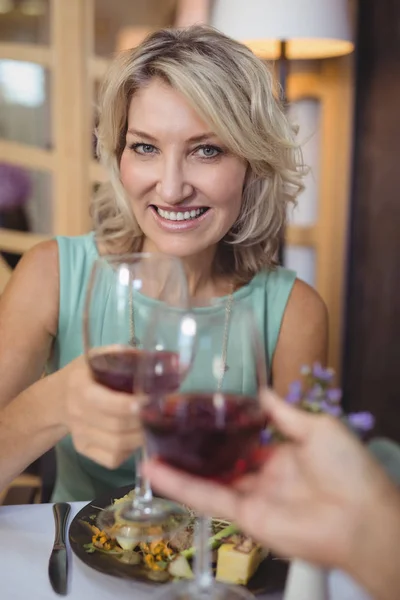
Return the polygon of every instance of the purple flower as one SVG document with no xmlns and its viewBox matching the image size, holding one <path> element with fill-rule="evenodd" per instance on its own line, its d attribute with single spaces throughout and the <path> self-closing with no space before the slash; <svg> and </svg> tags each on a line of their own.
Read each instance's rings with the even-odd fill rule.
<svg viewBox="0 0 400 600">
<path fill-rule="evenodd" d="M 302 390 L 302 385 L 301 381 L 297 380 L 296 380 L 292 382 L 289 387 L 290 392 L 300 394 Z"/>
<path fill-rule="evenodd" d="M 325 393 L 323 389 L 319 383 L 316 383 L 312 388 L 307 391 L 306 396 L 308 400 L 320 400 L 325 397 Z"/>
<path fill-rule="evenodd" d="M 332 387 L 335 374 L 333 369 L 329 368 L 323 368 L 320 363 L 315 363 L 312 368 L 306 365 L 301 368 L 302 380 L 293 382 L 289 387 L 289 392 L 286 398 L 287 402 L 297 405 L 302 410 L 316 414 L 326 413 L 338 418 L 344 422 L 356 432 L 362 433 L 366 432 L 374 427 L 375 421 L 373 415 L 367 412 L 355 413 L 346 416 L 341 405 L 342 393 L 341 389 Z M 266 444 L 270 438 L 275 439 L 276 429 L 272 426 L 263 434 Z"/>
<path fill-rule="evenodd" d="M 290 384 L 289 388 L 289 392 L 286 397 L 286 401 L 293 404 L 299 403 L 301 399 L 302 393 L 302 385 L 300 381 L 295 381 Z"/>
<path fill-rule="evenodd" d="M 353 413 L 348 415 L 347 420 L 350 425 L 355 429 L 362 431 L 368 431 L 372 429 L 375 424 L 375 420 L 372 414 L 368 412 L 361 412 L 359 413 Z"/>
<path fill-rule="evenodd" d="M 337 388 L 327 389 L 326 395 L 329 402 L 334 403 L 339 403 L 342 397 L 342 393 L 340 389 Z"/>
<path fill-rule="evenodd" d="M 322 411 L 323 412 L 329 414 L 335 417 L 340 417 L 342 414 L 342 410 L 339 404 L 330 404 L 329 402 L 323 401 L 320 403 L 320 407 Z"/>
<path fill-rule="evenodd" d="M 314 377 L 314 378 L 319 379 L 325 382 L 329 383 L 332 379 L 334 375 L 334 373 L 332 369 L 328 368 L 326 369 L 322 367 L 320 363 L 315 363 L 313 366 L 312 373 Z"/>
<path fill-rule="evenodd" d="M 301 400 L 301 399 L 298 394 L 292 393 L 289 392 L 286 397 L 286 401 L 290 404 L 298 404 Z"/>
</svg>

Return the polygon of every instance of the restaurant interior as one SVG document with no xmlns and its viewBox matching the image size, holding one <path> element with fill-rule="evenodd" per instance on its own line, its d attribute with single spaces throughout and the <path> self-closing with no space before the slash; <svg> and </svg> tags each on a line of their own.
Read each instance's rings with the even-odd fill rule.
<svg viewBox="0 0 400 600">
<path fill-rule="evenodd" d="M 400 4 L 395 0 L 318 0 L 287 0 L 276 3 L 262 0 L 15 0 L 0 0 L 0 295 L 23 253 L 39 242 L 55 235 L 77 236 L 90 230 L 89 199 L 107 175 L 96 157 L 94 138 L 98 89 L 113 54 L 138 44 L 148 33 L 162 27 L 207 23 L 250 46 L 263 60 L 271 62 L 289 115 L 299 127 L 298 137 L 309 169 L 305 188 L 296 207 L 290 211 L 282 249 L 282 262 L 321 294 L 329 311 L 329 364 L 335 371 L 346 411 L 371 411 L 376 419 L 376 434 L 400 442 L 398 375 L 400 328 L 400 235 L 399 187 L 400 121 L 397 113 L 400 100 Z M 52 451 L 35 462 L 0 495 L 0 504 L 20 504 L 49 502 L 56 470 Z"/>
</svg>

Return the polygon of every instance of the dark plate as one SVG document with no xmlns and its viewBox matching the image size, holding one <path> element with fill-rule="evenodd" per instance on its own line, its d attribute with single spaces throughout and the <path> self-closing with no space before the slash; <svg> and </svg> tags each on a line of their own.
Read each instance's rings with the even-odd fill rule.
<svg viewBox="0 0 400 600">
<path fill-rule="evenodd" d="M 88 524 L 94 524 L 93 515 L 97 515 L 100 509 L 109 506 L 114 499 L 121 498 L 131 490 L 133 486 L 127 486 L 106 494 L 89 503 L 74 517 L 69 528 L 69 539 L 71 547 L 77 557 L 90 567 L 99 572 L 121 578 L 144 581 L 154 585 L 154 581 L 149 580 L 149 570 L 141 565 L 128 565 L 121 562 L 114 556 L 99 552 L 89 553 L 85 551 L 84 545 L 91 542 L 92 537 Z M 254 593 L 271 593 L 283 590 L 287 573 L 288 564 L 284 561 L 276 560 L 270 554 L 260 565 L 257 571 L 250 581 L 247 587 Z"/>
</svg>

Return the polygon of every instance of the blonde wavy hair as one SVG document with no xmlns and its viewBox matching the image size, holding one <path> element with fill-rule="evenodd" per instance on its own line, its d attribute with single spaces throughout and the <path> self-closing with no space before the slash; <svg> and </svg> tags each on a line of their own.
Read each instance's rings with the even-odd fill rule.
<svg viewBox="0 0 400 600">
<path fill-rule="evenodd" d="M 303 187 L 304 168 L 300 149 L 295 142 L 295 128 L 291 126 L 276 96 L 273 76 L 269 68 L 246 47 L 209 26 L 193 26 L 185 29 L 162 29 L 148 36 L 140 45 L 117 56 L 107 73 L 100 92 L 97 152 L 109 175 L 109 183 L 102 185 L 93 199 L 91 209 L 97 241 L 101 243 L 111 252 L 140 252 L 143 242 L 143 235 L 134 217 L 129 200 L 120 181 L 119 164 L 126 143 L 127 119 L 130 102 L 136 91 L 154 77 L 160 78 L 184 95 L 199 115 L 222 141 L 230 151 L 248 163 L 240 215 L 230 232 L 221 240 L 215 260 L 215 273 L 229 275 L 239 281 L 248 281 L 260 270 L 276 266 L 278 248 L 285 223 L 288 204 L 293 203 Z"/>
</svg>

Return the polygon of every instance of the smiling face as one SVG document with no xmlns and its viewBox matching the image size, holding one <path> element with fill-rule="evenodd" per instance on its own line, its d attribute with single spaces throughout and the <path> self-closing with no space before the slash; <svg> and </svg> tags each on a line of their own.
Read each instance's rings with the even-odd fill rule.
<svg viewBox="0 0 400 600">
<path fill-rule="evenodd" d="M 130 199 L 135 217 L 145 237 L 144 249 L 170 254 L 182 258 L 207 255 L 214 256 L 218 242 L 227 234 L 239 216 L 247 164 L 240 158 L 230 153 L 218 138 L 188 103 L 182 94 L 160 80 L 155 78 L 133 96 L 129 109 L 126 143 L 120 162 L 120 175 L 122 183 Z"/>
</svg>

